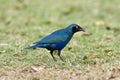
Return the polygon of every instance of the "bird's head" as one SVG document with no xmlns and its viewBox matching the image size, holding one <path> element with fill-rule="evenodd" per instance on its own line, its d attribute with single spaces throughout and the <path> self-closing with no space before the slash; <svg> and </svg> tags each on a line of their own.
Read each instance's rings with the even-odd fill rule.
<svg viewBox="0 0 120 80">
<path fill-rule="evenodd" d="M 85 32 L 85 30 L 83 28 L 76 24 L 72 24 L 67 27 L 67 28 L 71 30 L 73 34 L 74 33 L 81 31 Z"/>
</svg>

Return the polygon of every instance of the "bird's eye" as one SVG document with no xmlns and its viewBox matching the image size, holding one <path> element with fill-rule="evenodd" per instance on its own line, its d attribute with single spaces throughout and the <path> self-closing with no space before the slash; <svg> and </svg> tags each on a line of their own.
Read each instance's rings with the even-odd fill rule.
<svg viewBox="0 0 120 80">
<path fill-rule="evenodd" d="M 76 26 L 76 29 L 80 28 L 78 27 L 80 26 Z"/>
</svg>

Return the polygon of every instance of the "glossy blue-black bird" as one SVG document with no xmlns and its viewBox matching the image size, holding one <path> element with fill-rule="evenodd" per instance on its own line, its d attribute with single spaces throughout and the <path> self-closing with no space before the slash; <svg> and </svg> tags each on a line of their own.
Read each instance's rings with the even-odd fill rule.
<svg viewBox="0 0 120 80">
<path fill-rule="evenodd" d="M 63 61 L 62 57 L 60 56 L 61 52 L 61 51 L 68 43 L 71 39 L 73 37 L 74 33 L 81 31 L 85 31 L 83 28 L 76 24 L 72 24 L 67 27 L 63 29 L 58 30 L 48 35 L 37 42 L 35 42 L 33 46 L 30 46 L 24 49 L 32 49 L 41 48 L 45 48 L 50 51 L 50 53 L 53 59 L 56 61 L 55 57 L 53 55 L 53 51 L 56 50 L 59 52 L 57 53 L 61 60 Z"/>
</svg>

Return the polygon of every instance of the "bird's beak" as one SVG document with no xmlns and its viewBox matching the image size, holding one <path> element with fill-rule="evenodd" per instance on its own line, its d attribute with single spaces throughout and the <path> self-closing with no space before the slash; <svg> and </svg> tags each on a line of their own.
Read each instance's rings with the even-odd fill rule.
<svg viewBox="0 0 120 80">
<path fill-rule="evenodd" d="M 81 28 L 79 28 L 79 31 L 81 31 L 85 32 L 85 29 Z"/>
<path fill-rule="evenodd" d="M 85 32 L 85 28 L 84 30 L 83 27 L 81 31 Z"/>
</svg>

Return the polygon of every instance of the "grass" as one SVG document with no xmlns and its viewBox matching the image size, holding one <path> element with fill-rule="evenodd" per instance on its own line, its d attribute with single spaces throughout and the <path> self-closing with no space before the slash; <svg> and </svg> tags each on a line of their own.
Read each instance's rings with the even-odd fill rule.
<svg viewBox="0 0 120 80">
<path fill-rule="evenodd" d="M 70 80 L 68 79 L 75 80 L 111 80 L 115 80 L 120 79 L 120 61 L 119 63 L 120 57 L 120 24 L 119 26 L 120 19 L 119 15 L 120 13 L 119 8 L 120 10 L 120 0 L 111 0 L 113 1 L 107 0 L 78 0 L 74 1 L 70 0 L 61 0 L 57 1 L 53 0 L 44 1 L 40 0 L 32 1 L 34 0 L 0 0 L 0 73 L 0 80 L 37 80 L 41 79 L 46 80 Z M 57 56 L 56 54 L 57 62 L 54 62 L 50 55 L 48 51 L 44 49 L 30 50 L 21 51 L 22 49 L 36 41 L 55 30 L 63 28 L 67 26 L 72 23 L 76 23 L 80 25 L 86 29 L 87 33 L 79 33 L 75 34 L 73 38 L 68 45 L 64 48 L 62 52 L 62 56 L 66 62 L 62 62 Z"/>
</svg>

